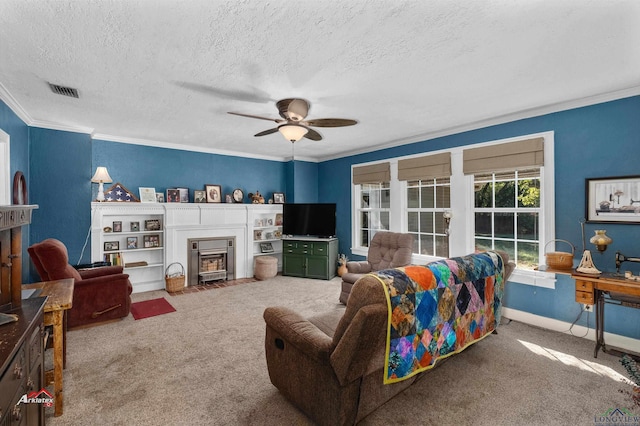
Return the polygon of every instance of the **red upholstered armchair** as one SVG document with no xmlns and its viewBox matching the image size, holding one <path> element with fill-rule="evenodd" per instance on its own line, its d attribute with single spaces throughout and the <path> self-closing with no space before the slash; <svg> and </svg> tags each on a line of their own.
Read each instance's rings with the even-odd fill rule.
<svg viewBox="0 0 640 426">
<path fill-rule="evenodd" d="M 109 266 L 83 270 L 77 270 L 69 264 L 67 247 L 60 241 L 56 239 L 47 239 L 29 247 L 28 252 L 37 271 L 43 281 L 49 281 L 67 278 L 75 278 L 74 288 L 73 307 L 68 311 L 67 324 L 69 328 L 98 323 L 129 316 L 130 311 L 132 287 L 127 274 L 123 274 L 123 266 Z"/>
</svg>

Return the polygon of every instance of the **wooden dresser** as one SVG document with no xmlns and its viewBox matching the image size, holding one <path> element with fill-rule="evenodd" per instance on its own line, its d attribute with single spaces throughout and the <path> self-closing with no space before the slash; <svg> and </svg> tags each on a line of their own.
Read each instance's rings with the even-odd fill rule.
<svg viewBox="0 0 640 426">
<path fill-rule="evenodd" d="M 39 297 L 22 300 L 22 265 L 23 257 L 21 228 L 30 223 L 32 210 L 38 207 L 33 205 L 0 206 L 0 312 L 18 315 L 18 321 L 0 325 L 0 426 L 19 425 L 43 425 L 45 421 L 43 403 L 18 403 L 23 396 L 33 392 L 31 396 L 35 398 L 48 395 L 40 395 L 40 391 L 44 389 L 44 345 L 43 332 L 44 305 L 47 298 Z"/>
<path fill-rule="evenodd" d="M 45 421 L 44 412 L 44 403 L 18 403 L 23 396 L 33 392 L 38 396 L 46 398 L 46 394 L 39 395 L 39 391 L 44 388 L 44 374 L 43 363 L 44 343 L 43 310 L 46 297 L 37 297 L 23 300 L 20 307 L 4 311 L 18 315 L 19 320 L 8 324 L 0 325 L 0 426 L 19 425 L 44 425 Z"/>
</svg>

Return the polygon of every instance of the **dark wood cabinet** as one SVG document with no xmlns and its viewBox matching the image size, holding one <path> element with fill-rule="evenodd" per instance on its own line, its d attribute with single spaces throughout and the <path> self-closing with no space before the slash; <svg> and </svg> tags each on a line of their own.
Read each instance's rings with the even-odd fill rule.
<svg viewBox="0 0 640 426">
<path fill-rule="evenodd" d="M 336 275 L 338 250 L 338 239 L 302 238 L 288 239 L 283 240 L 283 275 L 329 280 Z"/>
<path fill-rule="evenodd" d="M 2 312 L 18 315 L 19 321 L 0 325 L 0 361 L 1 365 L 0 376 L 0 426 L 17 425 L 44 425 L 45 421 L 44 412 L 44 404 L 36 402 L 22 402 L 23 397 L 33 392 L 37 398 L 49 398 L 46 393 L 40 394 L 39 391 L 44 389 L 44 343 L 43 310 L 46 297 L 35 297 L 23 300 L 20 307 L 7 310 Z"/>
</svg>

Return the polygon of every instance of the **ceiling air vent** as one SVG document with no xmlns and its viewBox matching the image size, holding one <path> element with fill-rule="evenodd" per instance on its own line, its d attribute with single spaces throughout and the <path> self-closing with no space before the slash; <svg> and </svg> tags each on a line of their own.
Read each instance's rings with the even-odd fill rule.
<svg viewBox="0 0 640 426">
<path fill-rule="evenodd" d="M 52 91 L 57 94 L 70 97 L 79 98 L 78 91 L 74 88 L 66 87 L 50 83 L 48 83 Z"/>
</svg>

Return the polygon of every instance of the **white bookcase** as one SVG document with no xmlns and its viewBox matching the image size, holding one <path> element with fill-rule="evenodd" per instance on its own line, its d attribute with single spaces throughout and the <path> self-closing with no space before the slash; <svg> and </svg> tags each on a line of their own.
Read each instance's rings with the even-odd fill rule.
<svg viewBox="0 0 640 426">
<path fill-rule="evenodd" d="M 266 255 L 278 258 L 279 270 L 281 270 L 282 260 L 282 228 L 283 218 L 281 205 L 258 205 L 251 209 L 249 218 L 251 230 L 249 235 L 252 239 L 251 243 L 252 253 L 253 257 Z"/>
<path fill-rule="evenodd" d="M 92 262 L 107 260 L 114 264 L 121 264 L 124 268 L 124 272 L 128 274 L 133 287 L 133 292 L 142 292 L 156 289 L 164 288 L 164 210 L 161 204 L 131 203 L 92 203 Z"/>
</svg>

